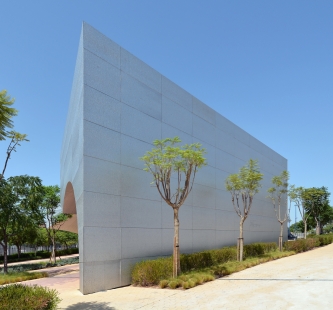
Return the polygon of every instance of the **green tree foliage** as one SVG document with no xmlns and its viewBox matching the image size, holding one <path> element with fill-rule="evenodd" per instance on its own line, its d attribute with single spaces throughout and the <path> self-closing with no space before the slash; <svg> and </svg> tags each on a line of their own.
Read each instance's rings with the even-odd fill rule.
<svg viewBox="0 0 333 310">
<path fill-rule="evenodd" d="M 55 252 L 57 235 L 61 227 L 66 220 L 72 216 L 70 215 L 61 213 L 57 215 L 57 210 L 60 204 L 60 190 L 59 186 L 55 185 L 56 186 L 44 186 L 44 195 L 41 207 L 44 217 L 45 221 L 44 225 L 50 241 L 51 241 L 52 247 L 51 255 L 50 259 L 51 263 L 56 264 L 56 254 Z"/>
<path fill-rule="evenodd" d="M 15 100 L 16 99 L 12 98 L 8 95 L 6 90 L 2 90 L 1 92 L 0 90 L 0 140 L 5 140 L 8 136 L 7 128 L 13 128 L 13 124 L 12 117 L 17 115 L 17 109 L 10 107 L 14 104 Z"/>
<path fill-rule="evenodd" d="M 49 247 L 50 245 L 50 241 L 47 232 L 45 228 L 39 227 L 36 232 L 36 233 L 35 237 L 31 243 L 35 248 L 35 252 L 37 252 L 37 247 Z"/>
<path fill-rule="evenodd" d="M 22 216 L 19 223 L 15 223 L 15 227 L 11 227 L 12 232 L 14 232 L 10 235 L 9 242 L 10 244 L 14 244 L 17 248 L 18 259 L 20 257 L 22 245 L 27 244 L 33 244 L 35 240 L 37 237 L 39 227 L 37 226 L 41 223 L 42 219 L 40 217 L 36 219 L 30 216 L 25 215 L 27 214 L 22 214 Z"/>
<path fill-rule="evenodd" d="M 298 233 L 304 232 L 304 224 L 303 220 L 301 220 L 295 223 L 290 226 L 290 231 L 295 233 L 298 232 L 296 233 L 300 232 Z M 310 224 L 309 222 L 307 226 L 310 229 L 312 229 L 316 227 L 311 225 Z"/>
<path fill-rule="evenodd" d="M 308 214 L 311 214 L 316 222 L 316 233 L 318 236 L 321 232 L 321 223 L 325 217 L 325 212 L 329 207 L 329 198 L 330 194 L 326 187 L 317 188 L 313 187 L 304 190 L 302 196 L 305 209 Z"/>
<path fill-rule="evenodd" d="M 4 251 L 4 272 L 7 273 L 7 251 L 9 239 L 14 237 L 17 232 L 17 227 L 25 223 L 27 216 L 31 221 L 35 221 L 37 226 L 41 219 L 39 207 L 43 197 L 43 189 L 40 178 L 23 175 L 0 180 L 0 243 Z"/>
<path fill-rule="evenodd" d="M 78 234 L 76 233 L 66 231 L 62 231 L 60 230 L 57 235 L 57 243 L 63 246 L 67 249 L 71 246 L 76 245 L 78 242 Z"/>
<path fill-rule="evenodd" d="M 141 158 L 145 163 L 145 170 L 153 175 L 153 182 L 164 201 L 173 208 L 174 214 L 174 228 L 173 267 L 173 276 L 176 277 L 180 272 L 179 230 L 179 219 L 178 215 L 179 209 L 186 199 L 192 189 L 197 170 L 206 164 L 206 160 L 203 156 L 205 151 L 198 142 L 190 145 L 178 146 L 181 141 L 178 136 L 173 138 L 167 138 L 163 140 L 155 140 L 153 143 L 155 147 Z M 171 178 L 174 174 L 175 178 Z"/>
<path fill-rule="evenodd" d="M 332 226 L 333 220 L 333 208 L 330 206 L 325 207 L 325 208 L 321 214 L 321 220 L 320 222 L 323 232 L 326 233 L 330 232 Z M 295 224 L 295 223 L 290 226 L 290 231 L 293 232 L 304 232 L 304 222 L 301 220 Z M 307 213 L 305 214 L 308 216 L 307 221 L 307 229 L 310 230 L 316 229 L 316 222 L 314 218 L 311 214 Z"/>
<path fill-rule="evenodd" d="M 283 227 L 284 223 L 287 219 L 288 215 L 287 208 L 287 199 L 286 195 L 288 191 L 288 185 L 289 175 L 288 171 L 284 170 L 279 176 L 273 176 L 272 181 L 273 187 L 269 188 L 268 191 L 269 195 L 267 197 L 271 199 L 276 216 L 277 219 L 280 224 L 279 249 L 281 252 L 283 249 Z M 284 206 L 286 211 L 280 209 Z"/>
<path fill-rule="evenodd" d="M 323 229 L 323 231 L 326 235 L 327 234 L 333 233 L 333 224 L 329 223 L 331 224 L 327 224 Z"/>
<path fill-rule="evenodd" d="M 233 206 L 237 214 L 240 218 L 240 233 L 237 246 L 238 249 L 237 258 L 239 261 L 243 261 L 243 225 L 249 214 L 253 203 L 254 196 L 258 193 L 261 186 L 260 182 L 264 176 L 260 172 L 257 160 L 250 159 L 248 163 L 240 169 L 239 173 L 229 175 L 226 180 L 225 183 L 226 188 L 231 194 Z"/>
<path fill-rule="evenodd" d="M 307 213 L 304 205 L 303 194 L 305 189 L 302 187 L 295 187 L 295 185 L 291 185 L 289 191 L 289 197 L 292 202 L 296 205 L 298 209 L 302 219 L 304 227 L 304 236 L 305 240 L 307 236 L 307 222 L 310 215 L 311 214 Z"/>
</svg>

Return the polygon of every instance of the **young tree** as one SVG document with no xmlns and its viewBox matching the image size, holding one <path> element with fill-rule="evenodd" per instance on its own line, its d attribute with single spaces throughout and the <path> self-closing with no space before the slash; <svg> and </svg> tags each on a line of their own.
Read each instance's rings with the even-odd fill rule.
<svg viewBox="0 0 333 310">
<path fill-rule="evenodd" d="M 289 191 L 289 195 L 290 199 L 294 202 L 298 209 L 302 219 L 304 226 L 304 237 L 306 240 L 307 232 L 307 222 L 310 215 L 310 214 L 306 212 L 304 205 L 303 197 L 304 189 L 303 187 L 295 187 L 295 185 L 291 185 Z"/>
<path fill-rule="evenodd" d="M 324 219 L 325 211 L 329 205 L 329 198 L 330 194 L 328 191 L 326 187 L 317 188 L 313 187 L 314 188 L 309 188 L 304 190 L 303 193 L 303 199 L 304 205 L 306 212 L 307 212 L 312 215 L 316 222 L 316 233 L 317 235 L 321 234 L 321 221 Z"/>
<path fill-rule="evenodd" d="M 17 115 L 17 110 L 11 107 L 15 100 L 8 95 L 6 90 L 2 90 L 0 93 L 0 140 L 5 140 L 6 138 L 10 138 L 10 143 L 7 149 L 6 155 L 7 154 L 2 174 L 0 174 L 0 179 L 4 178 L 5 169 L 6 171 L 8 161 L 10 158 L 12 151 L 16 152 L 16 146 L 19 146 L 21 141 L 30 141 L 26 139 L 27 135 L 25 134 L 21 134 L 15 131 L 7 131 L 7 128 L 13 128 L 13 124 L 12 117 Z"/>
<path fill-rule="evenodd" d="M 40 220 L 40 216 L 39 207 L 42 200 L 43 193 L 43 189 L 41 185 L 41 180 L 37 177 L 33 177 L 25 175 L 21 176 L 11 177 L 7 180 L 1 178 L 0 183 L 0 243 L 4 251 L 4 273 L 7 273 L 7 251 L 9 238 L 13 237 L 16 233 L 15 228 L 24 223 L 25 218 L 29 217 L 37 222 Z"/>
<path fill-rule="evenodd" d="M 273 187 L 269 188 L 268 191 L 269 195 L 268 198 L 270 198 L 273 204 L 273 206 L 277 219 L 280 224 L 279 248 L 281 252 L 283 249 L 283 226 L 288 217 L 288 212 L 287 199 L 285 196 L 288 191 L 288 185 L 289 175 L 288 171 L 284 170 L 279 176 L 273 176 L 272 181 Z M 284 212 L 281 211 L 281 208 L 284 204 L 287 210 Z"/>
<path fill-rule="evenodd" d="M 27 135 L 25 134 L 21 134 L 17 132 L 13 131 L 10 131 L 7 136 L 11 139 L 9 145 L 7 149 L 6 155 L 6 159 L 5 161 L 3 170 L 1 174 L 0 175 L 0 179 L 2 179 L 6 170 L 8 162 L 13 151 L 16 152 L 16 147 L 19 146 L 20 146 L 20 142 L 24 141 L 28 141 L 30 140 L 26 139 Z"/>
<path fill-rule="evenodd" d="M 206 164 L 206 160 L 203 156 L 205 152 L 199 143 L 181 146 L 175 146 L 182 141 L 177 137 L 172 138 L 167 138 L 163 140 L 155 140 L 153 143 L 155 147 L 141 158 L 145 163 L 145 171 L 150 172 L 153 176 L 153 184 L 155 184 L 158 191 L 161 196 L 166 203 L 173 208 L 174 216 L 174 234 L 173 257 L 173 277 L 177 277 L 180 272 L 179 230 L 179 216 L 178 218 L 179 209 L 186 199 L 192 188 L 197 170 Z M 176 179 L 171 179 L 174 173 Z M 174 192 L 171 191 L 173 186 L 175 186 Z"/>
<path fill-rule="evenodd" d="M 227 190 L 231 193 L 233 206 L 237 214 L 240 218 L 240 232 L 237 244 L 237 260 L 242 262 L 243 258 L 243 246 L 244 242 L 243 237 L 243 225 L 249 214 L 253 203 L 253 199 L 255 194 L 259 192 L 259 188 L 261 187 L 260 182 L 264 175 L 260 173 L 258 164 L 256 160 L 250 159 L 248 163 L 240 169 L 239 173 L 229 175 L 226 180 L 225 185 Z M 242 204 L 243 208 L 239 205 Z"/>
<path fill-rule="evenodd" d="M 59 231 L 61 227 L 67 219 L 71 217 L 71 215 L 61 213 L 57 215 L 57 210 L 60 204 L 60 189 L 58 185 L 54 186 L 44 186 L 44 191 L 45 193 L 43 201 L 41 205 L 43 212 L 45 220 L 45 228 L 49 238 L 52 244 L 52 249 L 50 259 L 50 263 L 55 264 L 56 262 L 56 255 L 55 251 L 56 245 L 56 238 Z"/>
<path fill-rule="evenodd" d="M 8 136 L 7 128 L 13 128 L 13 122 L 11 119 L 12 117 L 17 115 L 17 109 L 10 107 L 14 104 L 15 100 L 14 98 L 10 98 L 9 94 L 8 96 L 6 90 L 2 90 L 1 92 L 0 90 L 0 140 L 5 140 Z"/>
</svg>

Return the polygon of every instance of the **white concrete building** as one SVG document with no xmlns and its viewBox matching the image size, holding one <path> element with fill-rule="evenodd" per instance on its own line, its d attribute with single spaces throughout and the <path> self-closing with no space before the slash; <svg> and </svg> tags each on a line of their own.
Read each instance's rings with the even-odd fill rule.
<svg viewBox="0 0 333 310">
<path fill-rule="evenodd" d="M 80 291 L 85 294 L 130 284 L 130 266 L 138 261 L 171 254 L 173 241 L 173 210 L 161 198 L 156 189 L 150 186 L 153 177 L 143 170 L 144 164 L 138 158 L 151 149 L 153 140 L 177 136 L 185 143 L 200 142 L 207 151 L 208 165 L 198 171 L 192 192 L 180 210 L 180 249 L 182 254 L 236 244 L 239 231 L 239 219 L 232 206 L 230 193 L 226 192 L 224 183 L 227 176 L 238 171 L 250 158 L 257 159 L 264 177 L 261 192 L 257 195 L 249 217 L 245 223 L 245 243 L 278 240 L 279 228 L 271 203 L 266 197 L 271 178 L 287 168 L 287 160 L 149 66 L 84 22 L 81 36 L 61 155 L 61 195 L 64 212 L 76 214 L 80 253 Z"/>
</svg>

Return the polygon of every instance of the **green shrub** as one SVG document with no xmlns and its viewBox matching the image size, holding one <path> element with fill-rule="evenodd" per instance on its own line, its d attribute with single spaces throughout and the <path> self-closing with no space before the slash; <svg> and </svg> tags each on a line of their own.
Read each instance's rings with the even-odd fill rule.
<svg viewBox="0 0 333 310">
<path fill-rule="evenodd" d="M 286 241 L 284 244 L 284 246 L 285 250 L 290 251 L 294 251 L 297 253 L 299 253 L 307 251 L 319 246 L 320 246 L 320 242 L 318 238 L 310 238 L 306 239 L 300 239 L 293 241 Z"/>
<path fill-rule="evenodd" d="M 39 286 L 28 286 L 20 284 L 16 284 L 0 287 L 0 309 L 13 310 L 52 310 L 56 309 L 60 301 L 57 291 L 47 288 Z"/>
<path fill-rule="evenodd" d="M 183 254 L 180 256 L 181 270 L 184 272 L 188 272 L 188 271 L 200 269 L 213 266 L 214 265 L 237 259 L 237 252 L 236 247 L 224 247 L 226 248 L 204 251 L 191 254 Z"/>
<path fill-rule="evenodd" d="M 162 289 L 167 287 L 169 282 L 168 280 L 161 280 L 159 284 L 159 287 L 162 288 Z"/>
<path fill-rule="evenodd" d="M 176 289 L 178 286 L 178 282 L 176 281 L 170 281 L 168 284 L 168 286 L 172 289 Z"/>
<path fill-rule="evenodd" d="M 213 260 L 210 251 L 206 251 L 202 252 L 199 252 L 191 254 L 182 254 L 180 257 L 181 270 L 185 271 L 184 272 L 201 268 L 209 267 L 209 266 L 213 265 Z"/>
<path fill-rule="evenodd" d="M 255 243 L 247 245 L 244 245 L 244 258 L 249 257 L 254 257 L 262 255 L 269 252 L 274 251 L 277 249 L 277 244 L 274 242 L 270 242 L 272 243 Z"/>
<path fill-rule="evenodd" d="M 237 258 L 237 251 L 236 247 L 225 247 L 225 248 L 214 250 L 212 250 L 210 251 L 212 256 L 214 265 L 224 263 L 230 261 L 236 260 Z"/>
<path fill-rule="evenodd" d="M 333 242 L 333 236 L 332 234 L 329 234 L 325 235 L 319 235 L 312 237 L 319 240 L 320 246 L 322 246 L 330 244 Z"/>
<path fill-rule="evenodd" d="M 172 263 L 172 257 L 166 258 L 161 258 L 153 260 L 143 261 L 136 264 L 135 265 L 132 270 L 132 283 L 136 285 L 146 286 L 159 284 L 160 280 L 170 278 L 172 275 L 173 268 Z"/>
</svg>

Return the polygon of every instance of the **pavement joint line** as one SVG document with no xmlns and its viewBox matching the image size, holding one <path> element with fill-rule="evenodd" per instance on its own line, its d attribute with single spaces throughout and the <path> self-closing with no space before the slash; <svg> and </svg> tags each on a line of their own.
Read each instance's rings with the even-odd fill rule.
<svg viewBox="0 0 333 310">
<path fill-rule="evenodd" d="M 143 308 L 150 305 L 150 304 L 154 304 L 155 303 L 166 299 L 171 297 L 172 296 L 177 295 L 178 292 L 175 292 L 174 294 L 166 296 L 166 297 L 156 300 L 153 301 L 147 304 L 143 305 L 138 308 L 137 308 L 134 310 L 138 309 Z"/>
</svg>

